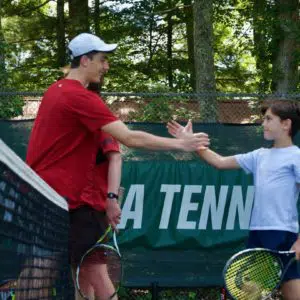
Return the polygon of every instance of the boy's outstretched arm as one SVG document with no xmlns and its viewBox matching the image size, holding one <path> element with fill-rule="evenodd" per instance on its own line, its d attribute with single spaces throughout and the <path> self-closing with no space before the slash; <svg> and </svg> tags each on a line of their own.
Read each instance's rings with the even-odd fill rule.
<svg viewBox="0 0 300 300">
<path fill-rule="evenodd" d="M 197 150 L 198 155 L 209 164 L 219 169 L 236 169 L 240 168 L 240 167 L 236 160 L 234 156 L 222 156 L 215 152 L 209 149 L 205 149 L 203 150 Z"/>
<path fill-rule="evenodd" d="M 215 152 L 211 150 L 206 148 L 202 148 L 197 150 L 198 155 L 204 160 L 211 165 L 219 169 L 236 169 L 240 168 L 240 167 L 236 160 L 234 156 L 222 156 Z M 171 121 L 167 123 L 168 132 L 173 136 L 177 138 L 184 138 L 184 135 L 193 133 L 192 124 L 190 120 L 189 120 L 186 126 L 184 127 L 175 121 Z"/>
</svg>

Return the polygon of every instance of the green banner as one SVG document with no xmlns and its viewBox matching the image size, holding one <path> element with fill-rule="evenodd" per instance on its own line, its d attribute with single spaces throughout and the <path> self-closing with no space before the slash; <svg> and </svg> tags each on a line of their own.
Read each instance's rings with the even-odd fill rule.
<svg viewBox="0 0 300 300">
<path fill-rule="evenodd" d="M 153 249 L 168 248 L 180 249 L 193 248 L 204 248 L 215 247 L 219 244 L 242 240 L 247 233 L 252 207 L 254 191 L 252 183 L 252 177 L 244 174 L 243 171 L 219 171 L 199 160 L 199 162 L 161 162 L 157 161 L 151 162 L 125 162 L 122 182 L 126 189 L 126 195 L 123 205 L 120 229 L 125 229 L 120 241 L 129 247 L 134 244 Z"/>
</svg>

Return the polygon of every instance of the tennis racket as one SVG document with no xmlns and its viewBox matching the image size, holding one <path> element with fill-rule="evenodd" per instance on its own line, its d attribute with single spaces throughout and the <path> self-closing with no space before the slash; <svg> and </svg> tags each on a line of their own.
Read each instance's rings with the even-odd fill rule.
<svg viewBox="0 0 300 300">
<path fill-rule="evenodd" d="M 295 260 L 295 251 L 274 251 L 263 248 L 254 248 L 252 249 L 248 249 L 241 251 L 230 258 L 226 264 L 223 271 L 223 276 L 226 288 L 231 297 L 240 300 L 249 300 L 268 299 L 275 291 L 279 286 L 286 272 L 290 266 Z M 285 265 L 283 261 L 289 261 Z"/>
<path fill-rule="evenodd" d="M 76 285 L 79 292 L 84 299 L 94 299 L 94 295 L 99 298 L 103 299 L 99 293 L 105 292 L 110 294 L 107 300 L 114 298 L 118 291 L 122 278 L 123 271 L 122 267 L 121 256 L 117 242 L 116 231 L 109 225 L 105 232 L 96 243 L 96 244 L 87 251 L 85 253 L 82 257 L 80 262 L 76 270 Z M 121 202 L 123 197 L 124 189 L 120 187 L 119 192 L 119 202 Z"/>
</svg>

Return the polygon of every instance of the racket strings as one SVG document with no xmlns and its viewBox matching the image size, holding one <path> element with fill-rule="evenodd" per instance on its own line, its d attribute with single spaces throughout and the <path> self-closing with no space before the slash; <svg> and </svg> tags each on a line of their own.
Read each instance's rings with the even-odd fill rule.
<svg viewBox="0 0 300 300">
<path fill-rule="evenodd" d="M 279 258 L 270 252 L 257 251 L 255 252 L 246 252 L 234 258 L 227 267 L 225 278 L 225 283 L 230 294 L 237 299 L 245 300 L 258 299 L 262 299 L 268 295 L 270 295 L 277 286 L 280 281 L 282 272 L 282 267 Z"/>
</svg>

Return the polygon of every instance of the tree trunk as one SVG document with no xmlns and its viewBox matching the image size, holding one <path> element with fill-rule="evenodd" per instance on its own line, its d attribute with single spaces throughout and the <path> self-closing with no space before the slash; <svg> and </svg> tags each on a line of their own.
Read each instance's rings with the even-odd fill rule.
<svg viewBox="0 0 300 300">
<path fill-rule="evenodd" d="M 70 39 L 79 34 L 84 32 L 88 32 L 90 31 L 89 24 L 89 15 L 88 0 L 68 0 L 69 2 L 69 15 L 70 31 L 69 29 L 70 35 Z"/>
<path fill-rule="evenodd" d="M 4 37 L 2 26 L 2 14 L 3 8 L 2 10 L 3 2 L 4 1 L 0 0 L 0 87 L 3 88 L 5 87 L 7 80 L 5 64 L 5 59 L 6 43 Z"/>
<path fill-rule="evenodd" d="M 64 8 L 64 0 L 57 0 L 57 61 L 58 67 L 62 67 L 65 66 L 66 62 L 66 54 L 65 35 L 65 27 Z"/>
<path fill-rule="evenodd" d="M 214 67 L 213 33 L 212 15 L 213 11 L 212 0 L 195 0 L 194 5 L 194 44 L 195 64 L 196 86 L 196 92 L 198 93 L 203 92 L 208 94 L 200 97 L 200 112 L 202 120 L 207 121 L 217 121 L 217 108 L 216 97 L 214 94 L 216 90 Z"/>
<path fill-rule="evenodd" d="M 299 43 L 297 43 L 297 31 L 299 27 L 299 0 L 277 0 L 275 1 L 277 16 L 277 20 L 276 24 L 278 24 L 274 31 L 274 37 L 275 45 L 274 49 L 276 49 L 273 62 L 273 74 L 272 78 L 273 82 L 272 84 L 273 92 L 283 94 L 296 91 L 297 84 L 299 75 L 297 54 Z"/>
<path fill-rule="evenodd" d="M 172 54 L 172 45 L 173 25 L 172 16 L 173 14 L 171 10 L 167 15 L 167 76 L 169 88 L 172 89 L 173 87 L 173 70 L 172 63 L 173 59 Z M 172 0 L 169 4 L 169 8 L 171 8 L 172 2 Z"/>
<path fill-rule="evenodd" d="M 270 22 L 269 17 L 266 21 L 267 15 L 267 11 L 268 9 L 266 0 L 254 0 L 253 7 L 253 23 L 254 45 L 254 51 L 256 59 L 256 69 L 258 74 L 260 78 L 259 87 L 259 92 L 264 93 L 269 90 L 270 74 L 269 65 L 271 61 L 268 48 L 268 35 L 267 31 L 271 29 L 266 23 Z"/>
<path fill-rule="evenodd" d="M 93 14 L 94 28 L 95 35 L 100 36 L 100 1 L 98 0 L 94 0 L 94 10 Z"/>
<path fill-rule="evenodd" d="M 190 0 L 184 0 L 185 12 L 185 20 L 186 32 L 187 42 L 188 56 L 188 60 L 190 76 L 190 85 L 193 91 L 197 90 L 196 89 L 195 85 L 196 85 L 195 76 L 195 72 L 194 51 L 194 27 L 193 16 L 192 1 Z"/>
</svg>

